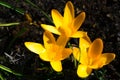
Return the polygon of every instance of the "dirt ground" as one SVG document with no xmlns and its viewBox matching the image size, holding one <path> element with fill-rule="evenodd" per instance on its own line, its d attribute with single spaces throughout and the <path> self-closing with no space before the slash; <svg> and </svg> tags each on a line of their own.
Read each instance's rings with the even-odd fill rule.
<svg viewBox="0 0 120 80">
<path fill-rule="evenodd" d="M 15 9 L 10 9 L 0 5 L 0 23 L 4 23 L 19 22 L 22 24 L 18 25 L 17 25 L 5 27 L 0 27 L 0 64 L 2 64 L 12 69 L 17 72 L 18 72 L 24 75 L 21 77 L 16 76 L 12 74 L 7 75 L 3 74 L 5 76 L 6 80 L 120 80 L 120 28 L 120 1 L 118 0 L 71 0 L 74 6 L 75 10 L 76 16 L 82 11 L 86 11 L 86 18 L 80 29 L 81 30 L 87 31 L 92 41 L 97 38 L 101 38 L 104 42 L 104 48 L 103 53 L 108 52 L 115 53 L 116 57 L 114 61 L 113 61 L 108 65 L 104 66 L 102 69 L 98 70 L 98 75 L 96 77 L 94 73 L 97 71 L 93 71 L 93 75 L 92 73 L 88 78 L 84 79 L 79 78 L 76 73 L 76 67 L 75 69 L 74 64 L 71 60 L 67 59 L 63 61 L 63 65 L 64 69 L 61 73 L 57 73 L 51 69 L 51 68 L 48 62 L 45 62 L 40 59 L 39 59 L 38 55 L 35 54 L 31 52 L 24 46 L 24 42 L 28 41 L 32 41 L 36 42 L 43 43 L 42 38 L 43 32 L 45 31 L 41 28 L 40 24 L 43 23 L 47 24 L 51 24 L 49 21 L 41 11 L 32 6 L 25 1 L 27 0 L 1 0 L 10 4 L 16 8 L 19 8 L 23 10 L 27 13 L 29 13 L 33 20 L 37 25 L 30 25 L 28 21 L 25 16 L 15 11 Z M 33 3 L 41 9 L 51 18 L 51 11 L 52 9 L 56 9 L 63 14 L 63 10 L 65 6 L 65 5 L 68 0 L 31 0 Z M 77 45 L 78 44 L 77 39 L 71 39 L 70 42 Z M 101 79 L 97 77 L 102 75 L 102 79 Z M 104 74 L 101 74 L 101 70 L 102 72 Z M 0 72 L 1 75 L 3 73 L 1 72 Z"/>
</svg>

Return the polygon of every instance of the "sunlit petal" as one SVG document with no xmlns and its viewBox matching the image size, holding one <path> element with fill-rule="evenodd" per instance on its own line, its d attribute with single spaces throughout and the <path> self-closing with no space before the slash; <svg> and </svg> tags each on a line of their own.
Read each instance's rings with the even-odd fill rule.
<svg viewBox="0 0 120 80">
<path fill-rule="evenodd" d="M 103 47 L 103 43 L 101 39 L 99 38 L 97 39 L 95 39 L 89 48 L 88 53 L 89 58 L 93 59 L 97 59 L 102 53 Z"/>
<path fill-rule="evenodd" d="M 69 57 L 71 55 L 72 51 L 70 48 L 65 48 L 62 53 L 62 59 L 61 60 L 65 59 Z"/>
<path fill-rule="evenodd" d="M 66 48 L 64 49 L 60 52 L 59 50 L 53 60 L 55 60 L 53 61 L 63 60 L 67 58 L 71 55 L 72 51 L 70 48 Z"/>
<path fill-rule="evenodd" d="M 46 49 L 48 53 L 47 53 L 50 59 L 52 60 L 55 56 L 57 54 L 56 51 L 58 51 L 58 45 L 57 47 L 55 39 L 52 33 L 48 31 L 45 31 L 43 35 L 44 44 L 45 48 Z"/>
<path fill-rule="evenodd" d="M 37 54 L 40 54 L 45 52 L 45 48 L 42 46 L 43 45 L 38 43 L 32 42 L 26 42 L 24 43 L 27 48 L 31 51 Z"/>
<path fill-rule="evenodd" d="M 70 24 L 74 18 L 74 6 L 73 5 L 69 0 L 66 4 L 64 12 L 64 25 L 66 25 Z M 67 26 L 63 26 L 65 27 Z"/>
<path fill-rule="evenodd" d="M 62 66 L 61 61 L 50 61 L 50 63 L 53 69 L 58 72 L 62 71 Z"/>
<path fill-rule="evenodd" d="M 46 51 L 43 53 L 39 54 L 40 59 L 41 59 L 45 61 L 51 61 L 50 57 L 49 57 L 47 52 Z"/>
<path fill-rule="evenodd" d="M 53 20 L 54 23 L 57 28 L 61 26 L 62 26 L 63 19 L 62 15 L 56 10 L 54 8 L 51 12 Z"/>
<path fill-rule="evenodd" d="M 86 40 L 91 44 L 92 43 L 89 36 L 88 36 L 86 31 L 86 36 L 85 34 L 82 38 Z"/>
<path fill-rule="evenodd" d="M 88 59 L 87 52 L 85 48 L 79 48 L 73 47 L 73 55 L 75 58 L 76 59 L 81 63 L 85 65 L 89 64 L 88 63 Z"/>
<path fill-rule="evenodd" d="M 43 29 L 51 32 L 59 35 L 61 34 L 56 27 L 50 25 L 42 24 L 41 25 L 41 26 Z"/>
<path fill-rule="evenodd" d="M 88 59 L 89 61 L 88 56 L 88 49 L 90 45 L 90 43 L 86 40 L 82 38 L 80 38 L 79 41 L 79 46 L 81 54 L 80 61 L 82 64 L 86 64 L 87 66 L 88 63 Z"/>
<path fill-rule="evenodd" d="M 81 31 L 77 31 L 70 36 L 73 38 L 78 38 L 83 37 L 87 35 L 87 32 Z"/>
<path fill-rule="evenodd" d="M 80 27 L 85 19 L 85 12 L 80 13 L 75 19 L 74 22 L 74 26 L 73 27 L 74 31 L 77 31 Z"/>
<path fill-rule="evenodd" d="M 43 35 L 44 45 L 46 49 L 48 49 L 52 47 L 54 47 L 52 46 L 56 44 L 56 43 L 55 39 L 53 35 L 53 34 L 48 31 L 45 31 Z"/>
<path fill-rule="evenodd" d="M 74 58 L 78 60 L 79 61 L 80 61 L 81 53 L 80 54 L 80 49 L 75 47 L 73 47 L 73 54 Z"/>
<path fill-rule="evenodd" d="M 84 49 L 85 48 L 89 48 L 89 47 L 91 43 L 89 43 L 86 39 L 82 38 L 80 38 L 79 41 L 79 47 Z"/>
<path fill-rule="evenodd" d="M 93 69 L 89 68 L 85 65 L 79 64 L 81 65 L 78 65 L 77 73 L 79 77 L 84 78 L 88 77 L 91 73 L 93 71 L 91 70 Z"/>
<path fill-rule="evenodd" d="M 72 30 L 68 27 L 59 27 L 58 30 L 61 34 L 62 35 L 67 36 L 65 37 L 70 37 L 72 33 Z"/>
<path fill-rule="evenodd" d="M 56 43 L 58 46 L 62 46 L 64 48 L 66 45 L 69 39 L 70 38 L 65 35 L 60 35 L 62 36 L 59 36 L 56 42 Z"/>
<path fill-rule="evenodd" d="M 105 58 L 107 60 L 104 62 L 104 66 L 105 65 L 109 64 L 112 60 L 114 60 L 116 55 L 113 53 L 103 53 L 101 57 L 101 58 Z"/>
<path fill-rule="evenodd" d="M 101 55 L 100 59 L 98 59 L 98 60 L 93 62 L 93 63 L 90 67 L 94 69 L 102 68 L 103 66 L 108 64 L 113 60 L 115 59 L 115 54 L 113 53 L 105 53 Z"/>
<path fill-rule="evenodd" d="M 86 53 L 88 53 L 86 48 L 80 48 L 81 54 L 80 59 L 80 63 L 85 64 L 83 65 L 88 65 L 89 61 L 88 54 Z"/>
</svg>

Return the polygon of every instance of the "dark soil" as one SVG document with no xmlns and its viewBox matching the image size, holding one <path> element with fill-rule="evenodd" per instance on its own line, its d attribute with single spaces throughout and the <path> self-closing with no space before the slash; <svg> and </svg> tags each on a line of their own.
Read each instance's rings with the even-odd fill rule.
<svg viewBox="0 0 120 80">
<path fill-rule="evenodd" d="M 25 15 L 23 15 L 17 12 L 13 9 L 9 9 L 5 7 L 0 5 L 0 23 L 20 22 L 21 24 L 16 26 L 0 27 L 0 64 L 2 64 L 10 68 L 15 71 L 20 73 L 24 75 L 21 77 L 16 76 L 12 74 L 7 74 L 7 76 L 4 72 L 3 75 L 6 79 L 7 80 L 83 80 L 77 76 L 76 72 L 76 68 L 74 67 L 74 63 L 70 60 L 68 59 L 64 61 L 63 62 L 63 70 L 61 73 L 57 73 L 53 71 L 48 62 L 45 62 L 39 59 L 38 55 L 35 54 L 31 52 L 24 46 L 24 42 L 28 41 L 32 41 L 36 42 L 43 43 L 42 38 L 42 37 L 44 30 L 41 28 L 40 23 L 51 24 L 47 18 L 43 15 L 41 11 L 30 5 L 25 2 L 25 0 L 2 0 L 14 6 L 15 7 L 25 10 L 25 12 L 29 13 L 33 20 L 33 22 L 35 22 L 39 25 L 30 25 L 28 20 L 26 19 Z M 98 74 L 97 76 L 95 75 L 96 71 L 92 71 L 94 72 L 87 78 L 85 80 L 120 80 L 120 28 L 120 1 L 118 0 L 72 0 L 76 12 L 76 16 L 82 11 L 86 11 L 86 17 L 85 21 L 81 27 L 81 30 L 87 31 L 92 41 L 97 38 L 101 38 L 104 42 L 104 48 L 103 53 L 108 52 L 115 53 L 116 55 L 116 59 L 109 64 L 104 67 L 97 72 Z M 56 9 L 62 13 L 65 5 L 68 0 L 30 0 L 37 6 L 45 12 L 51 17 L 51 11 L 52 9 Z M 74 39 L 69 41 L 71 41 L 71 43 L 78 44 L 77 39 Z M 102 79 L 100 79 L 99 75 L 100 76 L 102 76 Z M 2 74 L 2 70 L 0 70 L 1 75 Z M 23 33 L 21 34 L 19 36 L 19 33 Z M 25 32 L 20 32 L 23 31 Z M 102 70 L 102 75 L 101 73 Z"/>
</svg>

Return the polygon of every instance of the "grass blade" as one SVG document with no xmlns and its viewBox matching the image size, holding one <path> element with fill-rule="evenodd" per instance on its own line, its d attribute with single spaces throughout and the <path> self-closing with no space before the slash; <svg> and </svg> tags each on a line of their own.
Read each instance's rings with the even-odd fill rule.
<svg viewBox="0 0 120 80">
<path fill-rule="evenodd" d="M 23 15 L 24 15 L 25 11 L 19 8 L 17 8 L 11 5 L 6 2 L 0 1 L 0 5 L 1 5 L 10 9 L 14 10 L 19 13 Z"/>
<path fill-rule="evenodd" d="M 10 23 L 0 24 L 0 28 L 2 26 L 8 26 L 19 25 L 21 23 L 16 23 L 18 22 L 14 23 Z"/>
<path fill-rule="evenodd" d="M 8 72 L 18 76 L 22 76 L 22 74 L 14 72 L 14 71 L 7 67 L 0 64 L 0 69 L 1 69 Z"/>
<path fill-rule="evenodd" d="M 1 73 L 0 76 L 0 80 L 5 80 L 2 75 Z"/>
</svg>

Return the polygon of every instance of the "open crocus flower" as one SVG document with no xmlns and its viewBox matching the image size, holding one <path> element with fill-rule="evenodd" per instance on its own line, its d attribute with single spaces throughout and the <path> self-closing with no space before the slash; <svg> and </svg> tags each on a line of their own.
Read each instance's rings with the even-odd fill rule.
<svg viewBox="0 0 120 80">
<path fill-rule="evenodd" d="M 69 56 L 72 52 L 73 51 L 69 48 L 65 48 L 66 42 L 67 44 L 67 39 L 66 37 L 61 35 L 60 38 L 59 36 L 56 42 L 54 37 L 50 32 L 46 31 L 45 31 L 43 35 L 44 45 L 44 46 L 41 44 L 33 42 L 25 42 L 25 46 L 31 51 L 39 55 L 40 58 L 45 61 L 50 61 L 50 63 L 53 69 L 58 72 L 61 71 L 62 71 L 62 67 L 61 60 L 65 59 L 65 58 L 69 57 Z"/>
<path fill-rule="evenodd" d="M 86 39 L 80 40 L 82 41 L 80 46 L 79 44 L 80 50 L 76 49 L 78 48 L 74 48 L 73 53 L 74 56 L 81 64 L 78 65 L 77 73 L 79 77 L 85 78 L 85 77 L 89 76 L 92 71 L 92 69 L 97 69 L 101 68 L 105 65 L 109 64 L 111 61 L 115 59 L 115 54 L 113 53 L 106 53 L 102 54 L 103 46 L 103 42 L 102 40 L 98 38 L 99 39 L 94 40 L 93 43 L 91 43 L 84 40 Z M 81 49 L 81 47 L 83 47 L 86 49 Z M 85 43 L 82 43 L 83 42 Z"/>
<path fill-rule="evenodd" d="M 81 31 L 77 31 L 80 27 L 85 19 L 85 12 L 81 12 L 75 19 L 74 8 L 73 4 L 72 4 L 69 0 L 66 4 L 64 11 L 64 16 L 61 15 L 57 10 L 53 9 L 51 12 L 53 21 L 55 25 L 55 27 L 51 25 L 41 24 L 42 28 L 44 28 L 44 29 L 56 34 L 60 35 L 63 34 L 68 36 L 66 37 L 70 37 L 77 38 L 82 37 L 87 34 L 85 33 L 87 32 Z"/>
</svg>

